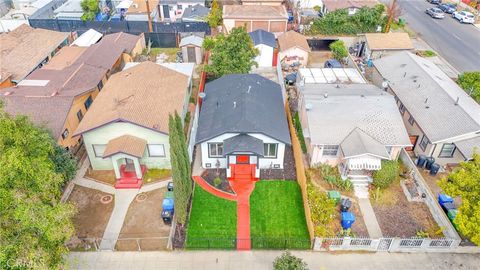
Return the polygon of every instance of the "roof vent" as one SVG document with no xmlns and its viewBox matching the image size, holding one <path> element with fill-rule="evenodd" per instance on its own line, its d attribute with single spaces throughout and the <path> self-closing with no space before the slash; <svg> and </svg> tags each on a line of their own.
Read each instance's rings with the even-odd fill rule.
<svg viewBox="0 0 480 270">
<path fill-rule="evenodd" d="M 4 96 L 7 96 L 12 94 L 14 92 L 8 91 L 4 93 Z"/>
<path fill-rule="evenodd" d="M 404 77 L 406 77 L 407 72 L 405 72 L 403 76 Z"/>
<path fill-rule="evenodd" d="M 309 103 L 308 102 L 305 106 L 305 108 L 307 111 L 311 111 L 309 110 L 313 109 L 313 104 Z"/>
<path fill-rule="evenodd" d="M 132 6 L 134 8 L 138 8 L 139 7 L 137 3 L 133 3 Z"/>
<path fill-rule="evenodd" d="M 340 88 L 340 85 L 338 84 L 337 83 L 335 87 L 337 88 Z"/>
<path fill-rule="evenodd" d="M 428 97 L 427 97 L 424 102 L 426 104 L 428 101 Z"/>
<path fill-rule="evenodd" d="M 234 100 L 233 104 L 233 108 L 236 108 L 236 102 Z"/>
<path fill-rule="evenodd" d="M 204 92 L 200 92 L 198 95 L 198 96 L 200 99 L 205 100 L 206 96 L 206 93 Z"/>
<path fill-rule="evenodd" d="M 458 105 L 459 104 L 459 100 L 460 98 L 458 96 L 454 105 Z"/>
<path fill-rule="evenodd" d="M 328 98 L 328 92 L 327 92 L 325 93 L 324 94 L 324 98 Z"/>
<path fill-rule="evenodd" d="M 54 96 L 58 95 L 58 91 L 53 91 L 55 92 L 52 92 L 50 96 Z"/>
<path fill-rule="evenodd" d="M 247 91 L 247 93 L 250 93 L 251 88 L 250 84 Z"/>
</svg>

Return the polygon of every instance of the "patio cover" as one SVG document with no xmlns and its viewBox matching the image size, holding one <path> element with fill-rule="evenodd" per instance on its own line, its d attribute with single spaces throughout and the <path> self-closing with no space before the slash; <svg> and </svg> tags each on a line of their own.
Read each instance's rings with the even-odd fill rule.
<svg viewBox="0 0 480 270">
<path fill-rule="evenodd" d="M 241 134 L 224 140 L 224 156 L 236 152 L 251 152 L 264 157 L 264 146 L 263 141 L 254 137 L 250 136 L 246 134 Z"/>
<path fill-rule="evenodd" d="M 147 144 L 146 140 L 134 136 L 128 135 L 123 135 L 109 141 L 103 155 L 103 159 L 119 153 L 122 153 L 139 158 L 143 156 Z"/>
</svg>

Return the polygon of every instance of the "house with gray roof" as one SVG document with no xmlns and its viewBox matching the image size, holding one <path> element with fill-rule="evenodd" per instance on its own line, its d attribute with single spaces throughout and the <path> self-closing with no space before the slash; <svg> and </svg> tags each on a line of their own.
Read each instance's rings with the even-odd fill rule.
<svg viewBox="0 0 480 270">
<path fill-rule="evenodd" d="M 381 160 L 396 160 L 402 148 L 410 146 L 410 142 L 400 114 L 397 109 L 393 95 L 386 92 L 371 84 L 306 84 L 300 87 L 301 91 L 299 103 L 299 112 L 309 156 L 310 165 L 328 164 L 334 166 L 338 166 L 342 176 L 350 178 L 355 185 L 356 180 L 364 182 L 372 180 L 370 176 L 372 171 L 381 169 Z"/>
<path fill-rule="evenodd" d="M 184 11 L 181 18 L 183 22 L 205 22 L 210 10 L 206 7 L 202 5 L 198 4 L 195 4 L 197 5 L 187 7 Z"/>
<path fill-rule="evenodd" d="M 250 36 L 253 43 L 254 47 L 258 49 L 259 53 L 255 58 L 255 60 L 258 64 L 259 67 L 271 67 L 273 64 L 273 59 L 274 49 L 276 46 L 276 39 L 274 34 L 264 30 L 259 29 L 249 33 Z"/>
<path fill-rule="evenodd" d="M 434 64 L 426 59 L 408 52 L 400 52 L 374 61 L 373 81 L 378 85 L 382 85 L 391 93 L 395 95 L 396 102 L 410 137 L 413 147 L 409 149 L 417 155 L 421 154 L 435 158 L 435 162 L 441 165 L 453 164 L 472 159 L 474 150 L 480 151 L 480 106 L 463 90 Z"/>
<path fill-rule="evenodd" d="M 284 169 L 285 147 L 291 145 L 290 136 L 284 106 L 281 87 L 276 83 L 257 74 L 231 74 L 222 77 L 207 84 L 200 114 L 196 139 L 197 149 L 201 149 L 202 167 L 206 169 L 211 168 L 227 169 L 227 176 L 232 165 L 239 164 L 246 164 L 255 165 L 256 176 L 260 176 L 260 169 Z"/>
</svg>

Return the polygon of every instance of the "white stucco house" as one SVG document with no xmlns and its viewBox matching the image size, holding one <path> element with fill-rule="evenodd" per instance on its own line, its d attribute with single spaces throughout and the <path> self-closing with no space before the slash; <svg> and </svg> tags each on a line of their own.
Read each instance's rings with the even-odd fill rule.
<svg viewBox="0 0 480 270">
<path fill-rule="evenodd" d="M 282 94 L 280 85 L 257 74 L 233 74 L 224 76 L 207 84 L 205 92 L 206 93 L 200 114 L 196 138 L 197 150 L 201 148 L 201 164 L 204 169 L 215 168 L 227 169 L 227 177 L 230 177 L 232 165 L 238 165 L 245 164 L 253 167 L 255 171 L 255 178 L 259 177 L 261 169 L 284 169 L 285 146 L 291 143 Z"/>
<path fill-rule="evenodd" d="M 258 64 L 259 67 L 272 67 L 273 64 L 274 50 L 276 46 L 276 40 L 274 34 L 260 29 L 249 33 L 253 43 L 254 47 L 258 49 L 259 53 L 255 58 L 255 60 Z"/>
<path fill-rule="evenodd" d="M 183 120 L 187 111 L 191 88 L 191 78 L 187 75 L 164 66 L 146 61 L 128 68 L 111 76 L 83 118 L 74 134 L 76 136 L 81 135 L 93 170 L 114 170 L 117 181 L 116 180 L 115 188 L 139 188 L 142 184 L 142 179 L 145 171 L 151 168 L 171 169 L 170 158 L 170 150 L 168 132 L 168 122 L 169 115 L 177 111 Z"/>
<path fill-rule="evenodd" d="M 304 67 L 307 66 L 309 54 L 311 50 L 308 44 L 306 37 L 301 34 L 291 30 L 279 36 L 278 39 L 279 50 L 278 57 L 280 63 L 287 65 L 297 63 Z"/>
</svg>

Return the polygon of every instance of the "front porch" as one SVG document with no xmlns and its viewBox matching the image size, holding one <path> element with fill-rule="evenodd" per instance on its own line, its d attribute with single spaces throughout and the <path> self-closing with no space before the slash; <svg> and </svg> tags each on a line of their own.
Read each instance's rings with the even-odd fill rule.
<svg viewBox="0 0 480 270">
<path fill-rule="evenodd" d="M 147 171 L 147 167 L 144 165 L 139 165 L 140 167 L 140 177 L 138 177 L 138 174 L 135 168 L 131 168 L 134 166 L 129 166 L 129 164 L 125 164 L 127 165 L 121 165 L 119 169 L 120 176 L 117 180 L 115 184 L 115 188 L 117 189 L 136 188 L 140 188 L 142 185 L 143 181 L 143 177 Z"/>
</svg>

